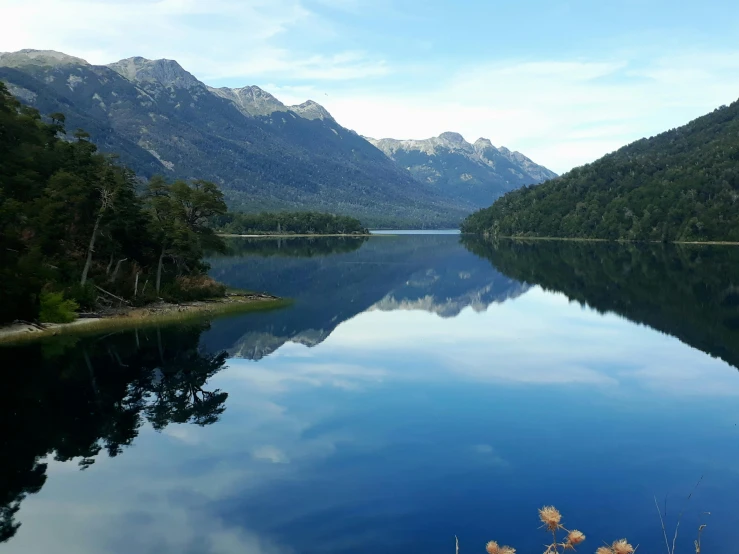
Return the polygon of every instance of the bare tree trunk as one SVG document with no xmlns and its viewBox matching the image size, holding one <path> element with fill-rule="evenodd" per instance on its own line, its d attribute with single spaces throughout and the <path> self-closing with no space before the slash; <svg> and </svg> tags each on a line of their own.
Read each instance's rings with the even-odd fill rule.
<svg viewBox="0 0 739 554">
<path fill-rule="evenodd" d="M 157 295 L 159 295 L 161 283 L 161 278 L 163 262 L 164 254 L 164 248 L 162 248 L 159 259 L 158 263 L 156 279 L 156 291 Z"/>
<path fill-rule="evenodd" d="M 103 216 L 103 210 L 101 210 L 95 222 L 90 242 L 88 247 L 87 256 L 86 262 L 82 274 L 80 283 L 83 287 L 86 283 L 87 277 L 91 266 L 94 249 L 95 242 L 96 240 L 100 222 Z"/>
<path fill-rule="evenodd" d="M 97 218 L 96 219 L 88 248 L 86 262 L 82 274 L 80 283 L 83 287 L 86 283 L 88 274 L 91 266 L 94 247 L 98 232 L 100 223 L 103 216 L 107 210 L 113 198 L 113 191 L 103 187 L 100 190 L 101 203 Z"/>
<path fill-rule="evenodd" d="M 127 258 L 126 258 L 118 260 L 112 275 L 110 278 L 111 283 L 115 282 L 118 273 L 120 268 L 120 266 L 123 262 L 127 260 Z"/>
<path fill-rule="evenodd" d="M 114 257 L 112 253 L 111 252 L 109 263 L 106 269 L 106 275 L 109 275 L 112 267 Z"/>
<path fill-rule="evenodd" d="M 136 273 L 134 287 L 134 297 L 138 296 L 137 295 L 138 289 L 139 276 L 139 272 L 137 271 Z"/>
</svg>

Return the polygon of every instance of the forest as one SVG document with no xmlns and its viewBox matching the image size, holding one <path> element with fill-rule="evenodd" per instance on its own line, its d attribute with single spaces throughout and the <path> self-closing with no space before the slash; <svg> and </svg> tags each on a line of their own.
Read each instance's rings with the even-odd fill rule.
<svg viewBox="0 0 739 554">
<path fill-rule="evenodd" d="M 271 213 L 265 212 L 257 214 L 235 213 L 231 212 L 213 217 L 213 227 L 221 233 L 232 234 L 253 234 L 260 235 L 264 234 L 287 235 L 293 234 L 322 235 L 335 235 L 368 234 L 368 230 L 364 227 L 358 219 L 353 217 L 306 211 L 308 212 L 279 212 Z"/>
<path fill-rule="evenodd" d="M 158 299 L 172 300 L 202 298 L 223 295 L 226 289 L 205 276 L 208 267 L 203 261 L 204 252 L 222 250 L 225 246 L 209 224 L 210 218 L 227 212 L 222 193 L 214 183 L 198 180 L 190 183 L 180 180 L 170 183 L 157 176 L 144 183 L 131 171 L 118 164 L 113 156 L 99 154 L 85 131 L 78 130 L 70 135 L 65 128 L 65 116 L 60 113 L 51 114 L 47 123 L 37 110 L 21 105 L 0 82 L 0 324 L 17 320 L 64 322 L 73 318 L 76 311 L 92 310 L 111 301 L 115 296 L 124 298 L 133 305 L 142 305 Z"/>
<path fill-rule="evenodd" d="M 651 138 L 637 141 L 596 161 L 540 185 L 530 186 L 506 194 L 492 205 L 469 216 L 461 226 L 463 232 L 499 237 L 534 237 L 591 238 L 614 240 L 676 242 L 707 241 L 739 241 L 739 102 L 735 102 L 680 127 Z"/>
</svg>

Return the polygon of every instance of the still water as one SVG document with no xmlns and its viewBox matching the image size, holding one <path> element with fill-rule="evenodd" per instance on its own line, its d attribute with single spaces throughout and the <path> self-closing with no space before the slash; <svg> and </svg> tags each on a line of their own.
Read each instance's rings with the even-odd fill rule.
<svg viewBox="0 0 739 554">
<path fill-rule="evenodd" d="M 541 552 L 546 536 L 538 527 L 536 509 L 550 503 L 564 511 L 564 524 L 587 533 L 581 553 L 625 536 L 647 554 L 665 551 L 655 500 L 666 511 L 670 541 L 679 512 L 684 509 L 677 552 L 691 552 L 697 526 L 704 522 L 703 552 L 733 552 L 739 537 L 739 250 L 717 247 L 630 246 L 572 243 L 483 243 L 451 234 L 314 240 L 239 239 L 231 255 L 211 259 L 212 275 L 232 286 L 267 291 L 295 299 L 288 308 L 172 327 L 0 349 L 4 383 L 0 392 L 0 553 L 211 553 L 215 554 L 360 553 L 452 553 L 457 534 L 461 552 L 483 552 L 486 540 L 497 539 L 525 553 Z"/>
</svg>

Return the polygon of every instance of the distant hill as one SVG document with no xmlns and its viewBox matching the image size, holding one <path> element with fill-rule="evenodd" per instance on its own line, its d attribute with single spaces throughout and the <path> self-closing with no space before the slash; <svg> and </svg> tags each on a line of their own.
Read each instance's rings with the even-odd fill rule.
<svg viewBox="0 0 739 554">
<path fill-rule="evenodd" d="M 739 241 L 739 101 L 677 128 L 648 139 L 642 139 L 598 160 L 538 186 L 525 188 L 509 193 L 487 208 L 470 216 L 461 227 L 467 232 L 504 236 L 538 236 L 663 241 Z"/>
<path fill-rule="evenodd" d="M 423 140 L 367 139 L 402 167 L 408 169 L 413 176 L 445 198 L 470 204 L 476 209 L 488 206 L 496 199 L 506 193 L 526 185 L 537 184 L 557 176 L 554 172 L 535 163 L 519 152 L 513 152 L 504 147 L 496 148 L 488 139 L 480 138 L 473 144 L 468 143 L 459 133 L 447 132 L 437 137 Z"/>
<path fill-rule="evenodd" d="M 135 57 L 104 66 L 92 65 L 83 60 L 57 52 L 27 50 L 0 54 L 0 78 L 19 99 L 46 114 L 62 111 L 67 117 L 67 129 L 84 128 L 102 151 L 119 153 L 121 161 L 145 178 L 158 173 L 173 178 L 202 178 L 216 182 L 223 189 L 230 207 L 247 211 L 308 209 L 357 216 L 367 225 L 447 227 L 456 225 L 471 209 L 468 204 L 439 196 L 431 187 L 422 184 L 360 136 L 338 124 L 324 108 L 311 100 L 298 106 L 286 106 L 258 87 L 235 89 L 210 89 L 174 61 Z"/>
</svg>

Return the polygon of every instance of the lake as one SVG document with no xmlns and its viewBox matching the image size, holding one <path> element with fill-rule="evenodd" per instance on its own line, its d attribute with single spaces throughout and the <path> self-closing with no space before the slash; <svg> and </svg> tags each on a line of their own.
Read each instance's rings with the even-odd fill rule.
<svg viewBox="0 0 739 554">
<path fill-rule="evenodd" d="M 563 511 L 565 526 L 582 530 L 588 537 L 580 553 L 625 536 L 644 553 L 664 552 L 664 538 L 654 498 L 664 513 L 670 542 L 682 510 L 677 552 L 692 552 L 698 526 L 704 524 L 703 552 L 730 552 L 739 541 L 739 252 L 735 248 L 560 242 L 484 242 L 450 233 L 342 239 L 236 239 L 230 255 L 211 258 L 212 276 L 230 285 L 293 298 L 288 308 L 167 327 L 80 338 L 66 336 L 26 346 L 0 349 L 5 382 L 1 388 L 0 551 L 4 553 L 164 553 L 265 554 L 454 552 L 456 534 L 462 553 L 481 552 L 491 538 L 516 547 L 519 553 L 539 553 L 548 537 L 540 528 L 536 509 L 551 503 Z"/>
</svg>

